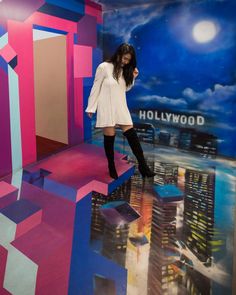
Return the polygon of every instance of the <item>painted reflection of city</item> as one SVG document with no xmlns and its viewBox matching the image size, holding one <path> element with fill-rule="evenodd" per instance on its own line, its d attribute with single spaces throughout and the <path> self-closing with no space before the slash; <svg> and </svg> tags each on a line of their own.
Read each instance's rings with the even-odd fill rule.
<svg viewBox="0 0 236 295">
<path fill-rule="evenodd" d="M 91 230 L 91 246 L 96 251 L 124 267 L 128 270 L 127 295 L 188 294 L 231 294 L 234 220 L 235 192 L 235 171 L 232 162 L 204 158 L 171 148 L 159 148 L 152 145 L 143 143 L 149 164 L 157 174 L 152 180 L 143 180 L 137 173 L 117 190 L 108 196 L 93 192 L 93 208 Z M 111 224 L 101 213 L 102 205 L 119 200 L 127 202 L 141 217 L 131 222 L 125 222 L 117 224 Z M 125 153 L 129 152 L 127 145 L 120 136 L 116 137 L 117 149 Z M 96 135 L 94 142 L 98 144 L 100 139 L 96 140 Z"/>
</svg>

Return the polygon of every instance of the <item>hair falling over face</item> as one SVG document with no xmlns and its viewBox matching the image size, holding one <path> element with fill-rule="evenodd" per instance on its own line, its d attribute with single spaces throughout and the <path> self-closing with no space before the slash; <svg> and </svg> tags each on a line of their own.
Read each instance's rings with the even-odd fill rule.
<svg viewBox="0 0 236 295">
<path fill-rule="evenodd" d="M 123 76 L 127 87 L 131 85 L 132 85 L 134 77 L 133 76 L 134 69 L 136 68 L 137 64 L 136 60 L 136 56 L 134 48 L 131 44 L 124 43 L 119 46 L 114 54 L 110 59 L 109 62 L 111 62 L 114 66 L 114 68 L 113 75 L 116 80 L 118 80 L 122 69 L 123 69 Z"/>
</svg>

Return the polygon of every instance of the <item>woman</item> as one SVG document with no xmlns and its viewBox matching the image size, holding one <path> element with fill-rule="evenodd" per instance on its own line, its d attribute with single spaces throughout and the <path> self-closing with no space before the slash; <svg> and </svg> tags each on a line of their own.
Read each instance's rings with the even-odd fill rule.
<svg viewBox="0 0 236 295">
<path fill-rule="evenodd" d="M 90 118 L 97 110 L 97 116 L 96 127 L 103 128 L 105 153 L 108 161 L 108 166 L 110 177 L 117 179 L 118 177 L 114 161 L 114 151 L 115 127 L 118 126 L 122 129 L 124 135 L 127 139 L 133 153 L 136 157 L 138 161 L 138 167 L 140 172 L 143 177 L 153 177 L 155 174 L 147 165 L 144 157 L 142 148 L 135 130 L 134 129 L 130 113 L 127 106 L 126 97 L 126 91 L 130 90 L 134 84 L 134 80 L 138 75 L 138 70 L 136 67 L 136 62 L 135 49 L 130 45 L 125 43 L 120 45 L 111 59 L 100 64 L 97 69 L 93 86 L 89 97 L 87 109 L 85 110 Z"/>
</svg>

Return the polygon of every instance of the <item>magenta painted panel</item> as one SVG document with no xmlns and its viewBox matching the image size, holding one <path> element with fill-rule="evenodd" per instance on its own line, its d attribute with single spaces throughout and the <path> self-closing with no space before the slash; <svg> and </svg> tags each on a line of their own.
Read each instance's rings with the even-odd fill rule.
<svg viewBox="0 0 236 295">
<path fill-rule="evenodd" d="M 75 120 L 75 134 L 77 134 L 77 139 L 79 142 L 83 142 L 84 137 L 83 118 L 84 114 L 83 101 L 83 79 L 81 78 L 77 78 L 75 79 L 74 80 L 74 100 L 75 106 L 74 110 L 75 116 L 74 114 Z"/>
<path fill-rule="evenodd" d="M 30 172 L 40 170 L 38 169 L 42 168 L 52 173 L 45 178 L 51 179 L 55 181 L 78 190 L 95 180 L 103 183 L 108 187 L 114 180 L 109 176 L 107 166 L 107 162 L 105 156 L 104 150 L 101 148 L 92 144 L 81 144 L 75 147 L 74 147 L 41 161 L 33 166 L 32 165 L 26 170 Z M 134 166 L 129 164 L 128 164 L 126 160 L 122 160 L 125 156 L 119 153 L 115 153 L 116 165 L 117 171 L 119 176 L 123 174 L 131 168 Z M 92 190 L 96 187 L 91 186 Z"/>
<path fill-rule="evenodd" d="M 0 67 L 0 99 L 1 103 L 0 112 L 0 163 L 0 177 L 10 173 L 11 169 L 12 169 L 11 150 L 10 124 L 10 117 L 9 100 L 8 79 L 7 73 Z"/>
<path fill-rule="evenodd" d="M 40 210 L 35 213 L 27 218 L 17 225 L 16 234 L 15 239 L 16 237 L 16 239 L 24 234 L 35 227 L 36 226 L 40 224 L 42 219 L 42 210 Z"/>
<path fill-rule="evenodd" d="M 25 22 L 25 23 L 32 24 L 32 25 L 35 24 L 42 26 L 49 27 L 47 28 L 52 28 L 66 32 L 77 33 L 77 24 L 78 23 L 63 19 L 53 16 L 38 12 L 36 12 L 30 16 Z"/>
<path fill-rule="evenodd" d="M 7 249 L 6 249 L 0 245 L 0 294 L 3 295 L 11 295 L 11 293 L 10 293 L 4 288 L 3 287 L 5 271 L 6 267 L 7 259 L 8 252 Z"/>
<path fill-rule="evenodd" d="M 68 290 L 68 284 L 72 246 L 72 242 L 75 210 L 75 203 L 69 201 L 42 190 L 27 183 L 23 182 L 21 194 L 23 198 L 32 202 L 43 209 L 42 223 L 14 241 L 12 243 L 16 248 L 27 256 L 39 266 L 37 276 L 36 290 L 35 294 L 42 294 L 42 290 L 44 290 L 46 294 L 67 294 Z"/>
<path fill-rule="evenodd" d="M 67 88 L 68 108 L 68 132 L 69 144 L 72 145 L 79 143 L 79 141 L 74 131 L 76 130 L 75 121 L 75 117 L 74 119 L 75 114 L 74 91 L 74 34 L 72 33 L 68 33 L 67 36 Z"/>
<path fill-rule="evenodd" d="M 90 1 L 91 0 L 85 0 L 86 5 L 85 6 L 85 13 L 89 15 L 94 16 L 97 18 L 97 23 L 102 24 L 103 22 L 102 11 L 102 7 L 99 5 Z"/>
<path fill-rule="evenodd" d="M 92 181 L 85 185 L 77 191 L 76 200 L 77 202 L 84 198 L 84 196 L 88 195 L 91 191 L 95 191 L 102 194 L 107 195 L 108 195 L 108 186 L 107 184 L 96 180 L 92 180 Z"/>
<path fill-rule="evenodd" d="M 91 77 L 92 75 L 92 47 L 79 45 L 74 45 L 74 77 L 76 78 L 80 78 Z"/>
<path fill-rule="evenodd" d="M 42 294 L 42 290 L 45 290 L 45 294 L 67 294 L 70 260 L 72 240 L 71 228 L 68 232 L 64 232 L 56 227 L 52 227 L 46 223 L 42 223 L 33 230 L 29 232 L 12 242 L 13 246 L 23 253 L 38 265 L 36 289 L 35 294 Z M 70 218 L 74 216 L 67 211 L 66 210 L 67 216 L 60 216 L 60 218 Z"/>
<path fill-rule="evenodd" d="M 4 196 L 10 193 L 15 192 L 18 190 L 16 187 L 15 187 L 4 181 L 1 181 L 0 184 L 0 199 L 4 197 L 6 197 Z"/>
<path fill-rule="evenodd" d="M 78 24 L 78 44 L 81 45 L 91 46 L 94 48 L 98 47 L 97 46 L 97 21 L 96 17 L 88 15 L 84 15 L 86 16 L 82 17 Z"/>
<path fill-rule="evenodd" d="M 7 255 L 7 250 L 3 247 L 0 245 L 0 294 L 2 294 L 1 291 L 3 287 L 4 277 L 6 265 Z"/>
<path fill-rule="evenodd" d="M 83 124 L 83 108 L 82 110 L 83 104 L 83 89 L 82 80 L 75 80 L 75 63 L 77 63 L 77 58 L 75 52 L 74 38 L 74 34 L 70 33 L 67 36 L 67 84 L 68 106 L 68 124 L 69 144 L 74 145 L 83 142 L 84 138 Z M 91 58 L 92 60 L 92 55 Z"/>
<path fill-rule="evenodd" d="M 17 200 L 18 189 L 15 187 L 4 181 L 1 181 L 0 184 L 0 209 L 5 207 L 11 204 L 12 203 Z"/>
<path fill-rule="evenodd" d="M 0 50 L 0 57 L 1 55 L 8 64 L 16 55 L 16 53 L 13 49 L 8 43 L 6 46 L 5 46 L 1 49 Z"/>
<path fill-rule="evenodd" d="M 35 116 L 34 93 L 34 78 L 33 55 L 33 38 L 32 25 L 14 21 L 8 21 L 8 29 L 9 43 L 14 49 L 17 53 L 18 58 L 17 63 L 15 70 L 18 75 L 19 79 L 19 87 L 20 109 L 21 126 L 22 148 L 22 152 L 23 166 L 27 164 L 36 160 L 36 148 L 35 125 Z"/>
</svg>

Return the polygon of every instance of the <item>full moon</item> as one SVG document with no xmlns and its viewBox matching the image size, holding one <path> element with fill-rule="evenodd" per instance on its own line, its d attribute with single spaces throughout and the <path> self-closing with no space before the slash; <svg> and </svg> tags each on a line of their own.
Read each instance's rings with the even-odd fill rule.
<svg viewBox="0 0 236 295">
<path fill-rule="evenodd" d="M 205 43 L 209 42 L 214 39 L 217 34 L 217 28 L 214 22 L 210 21 L 201 21 L 194 25 L 192 33 L 195 40 L 199 43 Z"/>
</svg>

